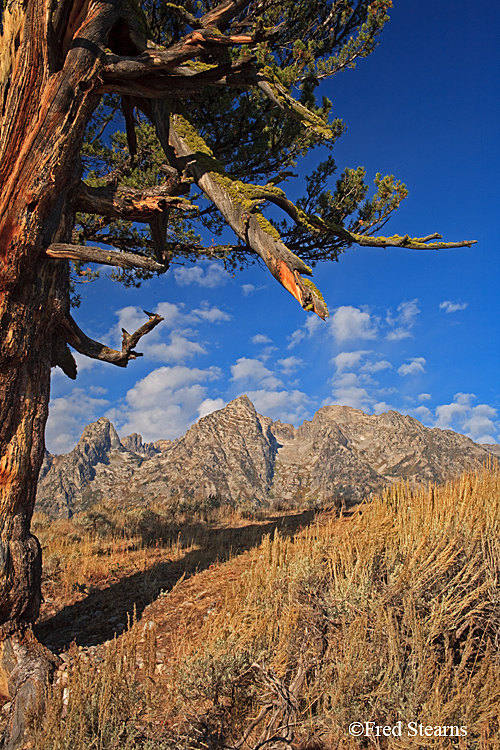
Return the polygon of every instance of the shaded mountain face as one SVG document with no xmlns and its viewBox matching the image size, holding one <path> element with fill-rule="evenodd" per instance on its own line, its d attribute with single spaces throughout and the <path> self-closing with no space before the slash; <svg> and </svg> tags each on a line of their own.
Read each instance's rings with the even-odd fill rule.
<svg viewBox="0 0 500 750">
<path fill-rule="evenodd" d="M 106 497 L 125 503 L 202 501 L 213 495 L 239 506 L 258 506 L 273 500 L 292 505 L 317 502 L 339 504 L 357 502 L 401 478 L 413 483 L 429 481 L 439 483 L 460 475 L 463 471 L 487 460 L 495 446 L 479 446 L 464 436 L 448 431 L 427 428 L 413 418 L 392 411 L 379 415 L 369 415 L 347 406 L 325 406 L 298 428 L 258 415 L 248 396 L 241 396 L 222 409 L 202 418 L 182 437 L 174 441 L 160 440 L 155 443 L 143 444 L 141 436 L 135 433 L 120 440 L 113 426 L 105 417 L 86 427 L 78 444 L 71 453 L 60 456 L 47 455 L 38 485 L 37 509 L 56 516 L 68 516 Z"/>
</svg>

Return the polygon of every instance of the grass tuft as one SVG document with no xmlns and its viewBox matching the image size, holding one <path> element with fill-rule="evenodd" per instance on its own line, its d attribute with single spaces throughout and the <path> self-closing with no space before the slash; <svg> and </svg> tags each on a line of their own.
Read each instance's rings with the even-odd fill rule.
<svg viewBox="0 0 500 750">
<path fill-rule="evenodd" d="M 104 663 L 88 663 L 74 648 L 66 678 L 54 686 L 46 717 L 37 717 L 34 744 L 40 750 L 137 748 L 265 750 L 375 747 L 392 749 L 410 747 L 491 749 L 500 747 L 500 534 L 500 470 L 496 463 L 444 485 L 417 488 L 398 483 L 347 518 L 320 512 L 313 523 L 292 537 L 273 533 L 239 561 L 235 558 L 200 580 L 204 595 L 211 584 L 218 600 L 199 618 L 197 629 L 183 626 L 182 604 L 176 603 L 179 624 L 167 658 L 158 666 L 153 621 L 142 619 L 108 647 Z M 372 722 L 381 726 L 395 726 L 401 720 L 404 736 L 351 737 L 347 729 L 352 722 Z M 411 722 L 434 728 L 432 736 L 406 737 L 406 726 Z M 434 727 L 467 727 L 465 737 L 443 736 Z M 162 597 L 162 606 L 174 608 L 176 590 Z"/>
</svg>

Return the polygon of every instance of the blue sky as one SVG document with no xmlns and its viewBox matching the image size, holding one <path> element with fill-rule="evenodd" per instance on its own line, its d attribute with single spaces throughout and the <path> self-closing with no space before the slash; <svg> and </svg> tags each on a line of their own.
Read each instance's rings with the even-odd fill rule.
<svg viewBox="0 0 500 750">
<path fill-rule="evenodd" d="M 146 320 L 143 309 L 161 312 L 166 320 L 137 347 L 145 355 L 122 369 L 77 356 L 79 371 L 77 382 L 69 381 L 58 369 L 54 370 L 46 447 L 58 454 L 72 449 L 86 424 L 106 414 L 122 436 L 136 431 L 147 441 L 180 436 L 200 417 L 246 392 L 260 413 L 298 425 L 325 404 L 342 403 L 376 414 L 392 409 L 412 415 L 427 425 L 463 432 L 479 442 L 500 442 L 500 349 L 498 195 L 499 153 L 498 142 L 500 71 L 497 36 L 500 20 L 500 6 L 487 0 L 395 0 L 389 23 L 373 56 L 325 84 L 325 92 L 333 101 L 333 115 L 343 118 L 349 127 L 334 151 L 339 172 L 346 166 L 364 166 L 371 180 L 377 171 L 395 175 L 407 184 L 410 194 L 385 231 L 420 236 L 439 231 L 447 241 L 478 239 L 474 247 L 436 252 L 352 248 L 337 263 L 318 265 L 313 276 L 331 311 L 327 323 L 304 311 L 267 271 L 255 266 L 230 278 L 218 264 L 174 266 L 167 275 L 144 283 L 139 290 L 127 290 L 105 277 L 79 288 L 84 301 L 74 317 L 88 335 L 119 347 L 121 326 L 132 332 Z M 298 170 L 303 176 L 322 156 L 315 151 Z M 292 198 L 301 194 L 301 178 L 286 187 Z"/>
</svg>

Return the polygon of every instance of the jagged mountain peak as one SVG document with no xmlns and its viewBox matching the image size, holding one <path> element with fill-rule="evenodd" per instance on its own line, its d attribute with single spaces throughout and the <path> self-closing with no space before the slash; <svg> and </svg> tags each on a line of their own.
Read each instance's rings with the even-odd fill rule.
<svg viewBox="0 0 500 750">
<path fill-rule="evenodd" d="M 111 449 L 118 450 L 122 447 L 119 437 L 112 423 L 106 417 L 102 417 L 94 422 L 86 426 L 83 431 L 80 439 L 73 450 L 84 448 L 89 445 L 93 445 L 97 449 L 101 449 L 108 452 Z"/>
<path fill-rule="evenodd" d="M 276 501 L 294 505 L 305 502 L 356 502 L 401 478 L 414 482 L 441 482 L 461 474 L 463 470 L 485 461 L 491 453 L 462 435 L 425 426 L 412 417 L 393 411 L 371 416 L 349 406 L 328 405 L 319 409 L 312 419 L 297 427 L 259 415 L 248 396 L 242 395 L 222 408 L 202 418 L 177 440 L 144 444 L 140 435 L 134 433 L 120 441 L 112 424 L 104 417 L 86 427 L 75 449 L 65 456 L 47 457 L 39 483 L 37 503 L 40 508 L 57 515 L 69 514 L 103 497 L 132 502 L 197 502 L 215 494 L 236 504 L 255 505 Z"/>
</svg>

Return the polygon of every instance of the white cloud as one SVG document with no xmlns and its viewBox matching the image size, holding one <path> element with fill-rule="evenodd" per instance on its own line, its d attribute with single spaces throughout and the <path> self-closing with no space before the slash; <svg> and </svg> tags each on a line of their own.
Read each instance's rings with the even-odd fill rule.
<svg viewBox="0 0 500 750">
<path fill-rule="evenodd" d="M 265 362 L 278 350 L 277 347 L 273 346 L 265 346 L 259 353 L 258 357 L 261 361 Z"/>
<path fill-rule="evenodd" d="M 397 372 L 402 376 L 412 375 L 425 372 L 425 367 L 426 362 L 425 358 L 421 357 L 411 358 L 409 364 L 404 364 L 399 367 Z"/>
<path fill-rule="evenodd" d="M 390 405 L 383 401 L 382 402 L 374 403 L 372 406 L 373 413 L 378 415 L 389 411 L 393 408 Z"/>
<path fill-rule="evenodd" d="M 466 309 L 468 305 L 468 303 L 453 302 L 449 300 L 439 303 L 439 308 L 444 310 L 447 314 Z"/>
<path fill-rule="evenodd" d="M 278 366 L 283 370 L 284 374 L 289 375 L 295 372 L 299 368 L 303 366 L 303 360 L 294 356 L 291 356 L 286 358 L 280 359 L 277 362 Z"/>
<path fill-rule="evenodd" d="M 329 400 L 325 403 L 331 403 L 348 406 L 365 411 L 369 411 L 375 399 L 368 392 L 363 386 L 359 376 L 353 373 L 345 373 L 333 379 L 333 388 L 332 392 L 333 400 Z"/>
<path fill-rule="evenodd" d="M 229 276 L 222 266 L 212 263 L 205 267 L 199 264 L 191 267 L 182 267 L 174 269 L 173 274 L 176 282 L 181 286 L 185 286 L 193 284 L 207 288 L 215 288 L 224 284 L 229 280 Z"/>
<path fill-rule="evenodd" d="M 411 330 L 415 325 L 417 315 L 421 312 L 417 304 L 418 299 L 401 302 L 397 309 L 398 315 L 394 318 L 389 310 L 386 319 L 387 323 L 394 329 L 387 334 L 387 340 L 396 341 L 413 336 Z"/>
<path fill-rule="evenodd" d="M 291 349 L 298 345 L 301 341 L 314 335 L 322 325 L 323 321 L 318 316 L 314 315 L 309 317 L 304 325 L 298 329 L 297 329 L 290 335 L 286 338 L 290 342 L 286 348 Z"/>
<path fill-rule="evenodd" d="M 232 316 L 217 307 L 210 307 L 207 303 L 203 303 L 200 309 L 194 309 L 189 317 L 193 317 L 195 320 L 199 320 L 211 323 L 216 323 L 227 322 L 231 320 Z"/>
<path fill-rule="evenodd" d="M 210 399 L 212 398 L 206 398 L 200 405 L 198 409 L 199 419 L 205 416 L 223 408 L 226 404 L 222 398 Z"/>
<path fill-rule="evenodd" d="M 434 426 L 434 416 L 430 408 L 423 405 L 418 407 L 411 411 L 411 414 L 421 421 L 425 423 L 432 424 Z"/>
<path fill-rule="evenodd" d="M 335 356 L 332 360 L 337 368 L 337 372 L 341 372 L 348 369 L 352 369 L 357 367 L 364 356 L 370 353 L 368 350 L 359 350 L 352 352 L 342 352 Z"/>
<path fill-rule="evenodd" d="M 427 401 L 432 399 L 431 394 L 427 393 L 422 393 L 417 396 L 418 401 Z"/>
<path fill-rule="evenodd" d="M 89 370 L 96 366 L 100 361 L 91 358 L 72 350 L 72 354 L 75 360 L 77 367 L 77 373 L 79 374 L 85 370 Z M 56 372 L 63 374 L 61 370 L 58 369 L 53 371 L 55 375 Z M 64 375 L 65 380 L 67 375 Z"/>
<path fill-rule="evenodd" d="M 173 439 L 183 434 L 199 416 L 201 405 L 207 401 L 207 389 L 202 383 L 220 378 L 221 372 L 216 366 L 205 369 L 191 368 L 179 366 L 161 367 L 153 371 L 137 383 L 127 392 L 125 402 L 122 406 L 109 410 L 106 415 L 115 425 L 122 436 L 136 431 L 147 441 L 153 441 L 161 438 Z"/>
<path fill-rule="evenodd" d="M 441 429 L 452 429 L 452 425 L 455 420 L 458 419 L 463 422 L 469 411 L 469 406 L 455 402 L 454 403 L 441 405 L 435 408 L 436 419 L 434 425 Z"/>
<path fill-rule="evenodd" d="M 337 342 L 341 343 L 349 340 L 362 339 L 372 339 L 376 337 L 377 333 L 376 322 L 371 318 L 370 314 L 352 306 L 340 306 L 330 319 L 330 328 Z"/>
<path fill-rule="evenodd" d="M 47 448 L 51 453 L 58 454 L 70 452 L 79 440 L 83 429 L 86 425 L 102 416 L 103 412 L 110 402 L 103 398 L 95 398 L 79 388 L 74 388 L 70 395 L 51 400 L 49 408 L 49 417 L 47 423 L 45 436 Z M 94 388 L 93 390 L 96 395 L 104 395 L 106 389 Z"/>
<path fill-rule="evenodd" d="M 451 429 L 466 435 L 476 442 L 483 443 L 494 443 L 498 441 L 500 426 L 498 419 L 498 413 L 496 409 L 486 404 L 479 404 L 473 407 L 474 394 L 466 393 L 456 393 L 452 403 L 438 406 L 435 410 L 435 417 L 434 426 L 443 429 Z"/>
<path fill-rule="evenodd" d="M 243 296 L 250 296 L 248 295 L 255 293 L 253 292 L 264 290 L 262 289 L 267 289 L 267 285 L 264 285 L 256 286 L 250 283 L 246 283 L 241 286 Z"/>
<path fill-rule="evenodd" d="M 167 344 L 162 342 L 150 342 L 146 347 L 142 347 L 145 353 L 149 358 L 158 361 L 180 364 L 184 363 L 188 359 L 199 354 L 207 354 L 206 349 L 199 343 L 188 339 L 187 336 L 177 332 L 172 332 L 169 337 L 171 342 Z"/>
<path fill-rule="evenodd" d="M 258 413 L 270 417 L 274 420 L 279 420 L 296 424 L 300 423 L 310 415 L 307 408 L 310 400 L 306 394 L 298 390 L 286 391 L 260 389 L 246 393 L 253 403 Z"/>
<path fill-rule="evenodd" d="M 256 344 L 263 344 L 272 343 L 272 339 L 267 336 L 268 335 L 262 334 L 256 334 L 250 339 L 251 343 Z"/>
<path fill-rule="evenodd" d="M 461 404 L 470 405 L 472 401 L 476 399 L 475 394 L 459 392 L 459 393 L 455 394 L 454 399 L 457 403 Z"/>
<path fill-rule="evenodd" d="M 232 379 L 235 381 L 237 380 L 252 381 L 261 385 L 267 389 L 273 389 L 284 385 L 260 360 L 242 357 L 237 360 L 236 364 L 231 366 Z"/>
<path fill-rule="evenodd" d="M 362 366 L 361 370 L 365 372 L 374 373 L 389 369 L 393 367 L 391 363 L 385 360 L 382 360 L 374 362 L 368 362 Z"/>
<path fill-rule="evenodd" d="M 177 324 L 181 320 L 183 319 L 183 304 L 176 304 L 168 302 L 162 302 L 157 305 L 155 312 L 162 316 L 164 319 L 164 323 L 160 324 L 160 327 L 154 330 L 160 331 L 162 326 L 167 327 L 171 327 Z M 145 321 L 142 318 L 142 323 Z M 136 308 L 134 309 L 138 310 L 140 309 Z"/>
<path fill-rule="evenodd" d="M 232 318 L 229 314 L 217 307 L 212 307 L 206 302 L 202 302 L 200 307 L 185 313 L 185 305 L 166 302 L 161 302 L 157 306 L 155 311 L 163 317 L 164 321 L 141 339 L 137 347 L 148 359 L 170 364 L 183 364 L 189 359 L 197 355 L 203 355 L 207 353 L 205 346 L 197 340 L 199 336 L 198 331 L 192 328 L 192 324 L 217 324 L 228 321 Z M 122 328 L 131 333 L 144 324 L 146 318 L 143 311 L 134 306 L 128 306 L 117 311 L 118 322 L 104 338 L 104 342 L 121 349 Z"/>
</svg>

